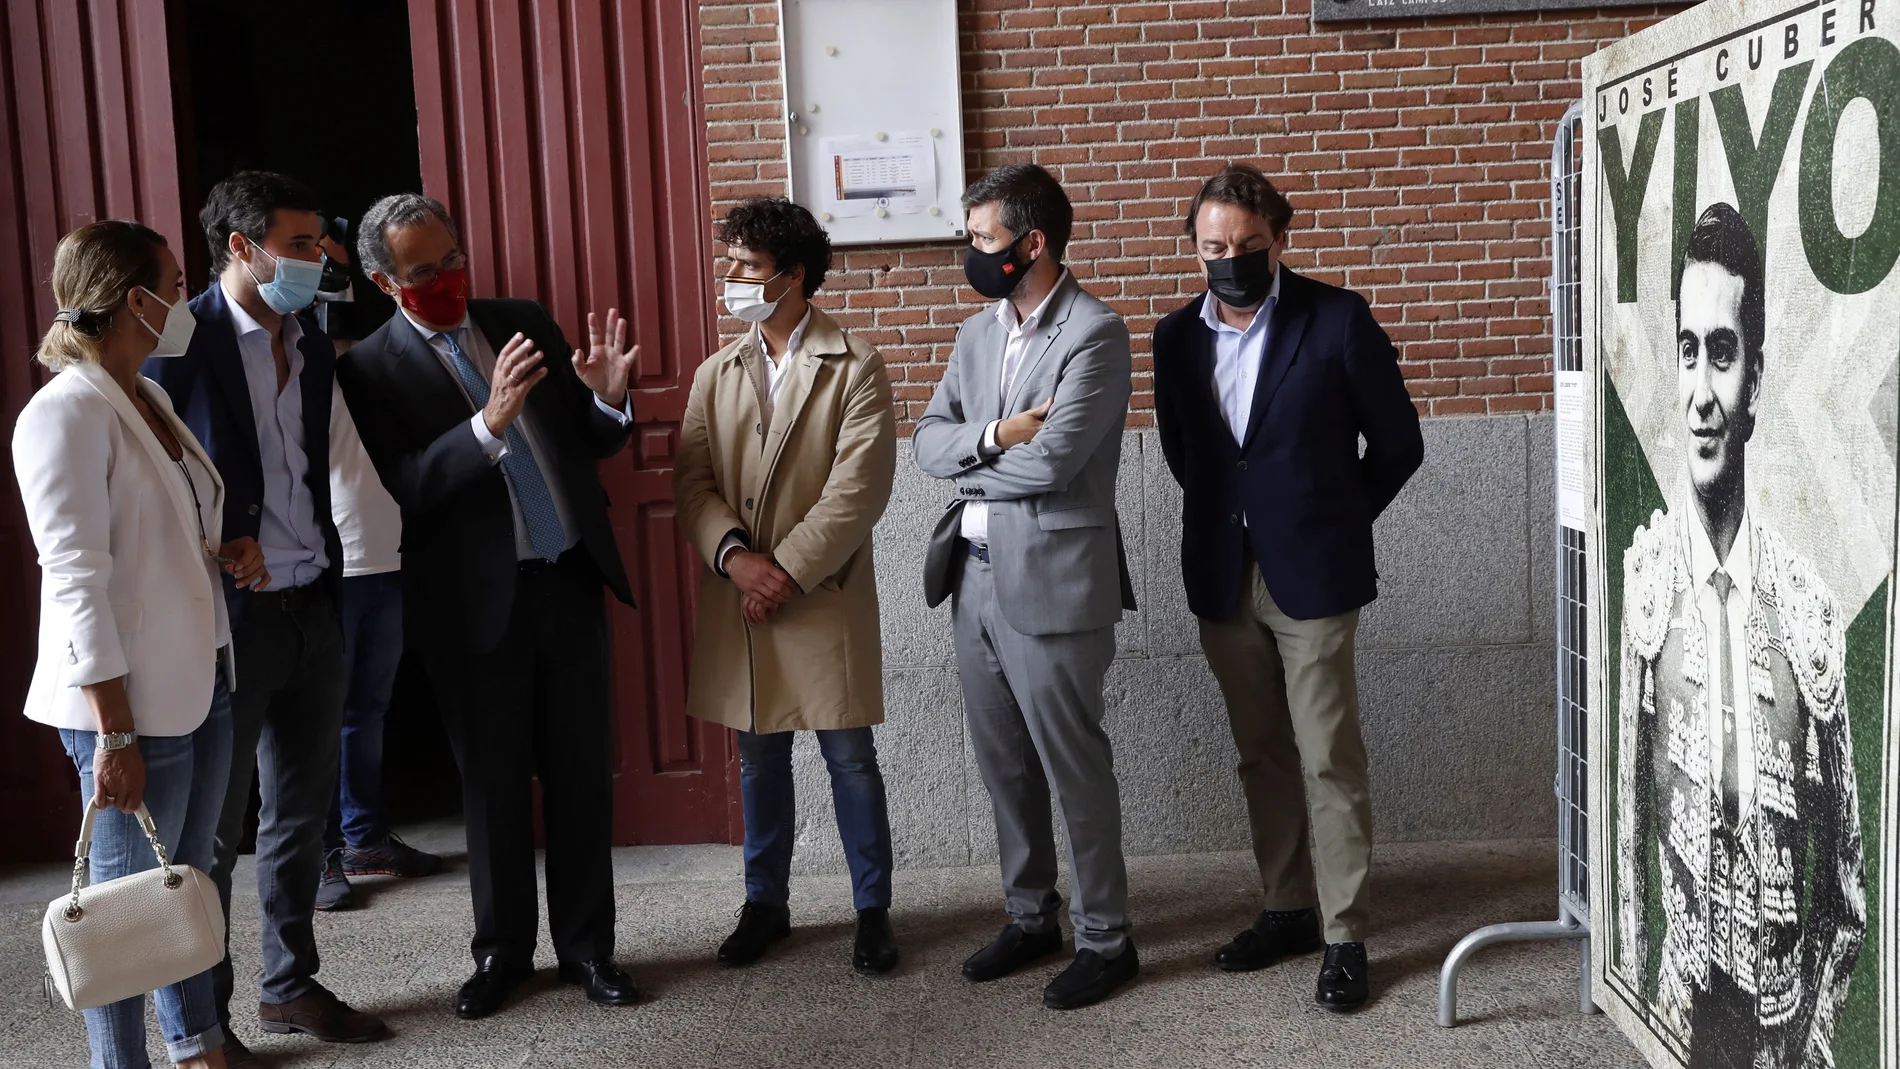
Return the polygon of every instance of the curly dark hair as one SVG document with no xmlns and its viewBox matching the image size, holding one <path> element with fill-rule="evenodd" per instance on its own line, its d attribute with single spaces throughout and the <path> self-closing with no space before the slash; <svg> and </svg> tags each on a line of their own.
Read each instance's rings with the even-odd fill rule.
<svg viewBox="0 0 1900 1069">
<path fill-rule="evenodd" d="M 807 300 L 818 291 L 827 275 L 831 260 L 831 244 L 825 230 L 806 208 L 783 198 L 754 198 L 735 206 L 717 226 L 714 237 L 722 244 L 739 246 L 769 255 L 776 269 L 782 272 L 798 265 L 804 268 L 802 287 Z"/>
</svg>

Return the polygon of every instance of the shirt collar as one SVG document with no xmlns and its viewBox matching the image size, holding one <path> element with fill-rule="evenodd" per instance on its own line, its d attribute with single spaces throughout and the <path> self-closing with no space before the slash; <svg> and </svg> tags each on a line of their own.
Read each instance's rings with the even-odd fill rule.
<svg viewBox="0 0 1900 1069">
<path fill-rule="evenodd" d="M 1268 294 L 1245 332 L 1240 331 L 1220 320 L 1216 305 L 1218 300 L 1211 291 L 1206 293 L 1203 303 L 1201 319 L 1209 329 L 1216 332 L 1250 333 L 1264 326 L 1276 305 L 1280 294 L 1282 273 L 1277 264 Z"/>
<path fill-rule="evenodd" d="M 1061 288 L 1070 273 L 1065 266 L 1049 293 L 1030 315 L 1019 322 L 1013 303 L 1007 298 L 999 301 L 995 307 L 995 315 L 1006 331 L 1019 332 L 1025 335 L 1031 334 L 1040 326 L 1053 298 Z"/>
<path fill-rule="evenodd" d="M 253 334 L 264 334 L 268 336 L 270 332 L 253 318 L 233 296 L 220 279 L 219 284 L 226 305 L 230 311 L 236 335 L 241 340 Z M 286 343 L 293 347 L 301 338 L 301 326 L 295 315 L 283 316 Z"/>
<path fill-rule="evenodd" d="M 759 348 L 765 359 L 776 367 L 781 366 L 787 357 L 798 351 L 804 336 L 812 320 L 813 307 L 808 305 L 807 310 L 789 337 L 784 353 L 775 360 L 767 353 L 763 340 L 762 325 L 760 329 L 760 341 Z"/>
<path fill-rule="evenodd" d="M 1689 550 L 1691 577 L 1698 591 L 1707 584 L 1719 565 L 1729 575 L 1734 591 L 1746 598 L 1752 595 L 1752 564 L 1753 558 L 1752 513 L 1745 508 L 1740 526 L 1726 561 L 1718 565 L 1711 540 L 1699 517 L 1690 505 L 1686 522 L 1689 534 Z"/>
<path fill-rule="evenodd" d="M 459 334 L 468 324 L 466 311 L 461 322 L 452 327 L 447 331 L 440 331 L 424 324 L 415 318 L 408 309 L 404 308 L 400 309 L 403 316 L 421 336 L 426 343 L 439 335 L 446 335 Z"/>
</svg>

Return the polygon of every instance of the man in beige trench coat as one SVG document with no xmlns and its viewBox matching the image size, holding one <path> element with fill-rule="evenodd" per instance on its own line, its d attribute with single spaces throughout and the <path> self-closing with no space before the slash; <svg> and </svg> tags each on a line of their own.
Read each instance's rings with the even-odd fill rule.
<svg viewBox="0 0 1900 1069">
<path fill-rule="evenodd" d="M 789 932 L 789 872 L 796 826 L 791 758 L 793 731 L 814 730 L 829 768 L 836 816 L 852 876 L 859 921 L 852 964 L 861 974 L 887 973 L 899 954 L 890 924 L 892 849 L 885 791 L 871 731 L 883 718 L 881 638 L 871 536 L 891 494 L 896 456 L 892 391 L 880 354 L 807 302 L 824 281 L 830 259 L 829 237 L 807 210 L 786 200 L 760 199 L 734 207 L 717 231 L 730 260 L 723 296 L 728 311 L 755 326 L 699 366 L 689 396 L 673 483 L 681 527 L 703 560 L 688 712 L 738 730 L 745 827 L 746 898 L 737 928 L 718 950 L 722 964 L 748 965 Z"/>
</svg>

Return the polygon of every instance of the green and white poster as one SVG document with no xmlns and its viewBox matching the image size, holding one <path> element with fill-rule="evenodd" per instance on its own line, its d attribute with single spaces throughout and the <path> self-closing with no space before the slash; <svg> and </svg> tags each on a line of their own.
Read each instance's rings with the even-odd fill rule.
<svg viewBox="0 0 1900 1069">
<path fill-rule="evenodd" d="M 1595 385 L 1591 783 L 1592 940 L 1597 1001 L 1656 1066 L 1765 1068 L 1822 1066 L 1900 1068 L 1896 1045 L 1896 762 L 1893 580 L 1896 557 L 1896 432 L 1900 393 L 1900 0 L 1710 0 L 1608 48 L 1585 62 L 1584 345 Z"/>
</svg>

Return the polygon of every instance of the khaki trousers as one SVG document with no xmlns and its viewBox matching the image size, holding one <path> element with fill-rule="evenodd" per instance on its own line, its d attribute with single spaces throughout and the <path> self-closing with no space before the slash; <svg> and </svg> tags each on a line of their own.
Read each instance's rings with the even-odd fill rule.
<svg viewBox="0 0 1900 1069">
<path fill-rule="evenodd" d="M 1255 855 L 1269 910 L 1297 910 L 1320 906 L 1327 943 L 1363 941 L 1368 924 L 1367 881 L 1371 849 L 1371 815 L 1367 758 L 1360 726 L 1353 654 L 1359 611 L 1317 620 L 1294 620 L 1276 606 L 1250 552 L 1243 556 L 1240 606 L 1230 621 L 1199 620 L 1202 645 L 1223 694 L 1239 758 L 1238 772 L 1247 802 Z"/>
</svg>

